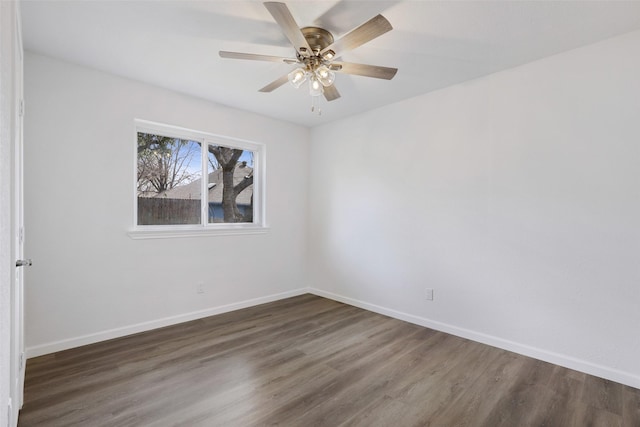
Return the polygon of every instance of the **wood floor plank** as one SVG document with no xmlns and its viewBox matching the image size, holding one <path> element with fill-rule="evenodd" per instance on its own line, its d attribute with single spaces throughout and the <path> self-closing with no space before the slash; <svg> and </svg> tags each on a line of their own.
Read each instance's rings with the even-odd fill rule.
<svg viewBox="0 0 640 427">
<path fill-rule="evenodd" d="M 581 403 L 582 390 L 584 385 L 584 374 L 576 375 L 576 372 L 554 365 L 551 377 L 545 388 L 542 392 L 545 394 L 533 416 L 531 424 L 538 426 L 556 426 L 579 427 L 582 422 L 579 416 L 580 411 L 568 411 L 567 408 L 574 408 Z"/>
<path fill-rule="evenodd" d="M 640 426 L 640 389 L 636 389 L 628 387 L 624 387 L 623 394 L 623 419 L 626 425 L 636 426 Z"/>
<path fill-rule="evenodd" d="M 622 400 L 623 389 L 622 385 L 611 381 L 595 377 L 590 376 L 585 379 L 585 384 L 583 390 L 582 401 L 586 404 L 595 408 L 605 410 L 613 414 L 622 415 L 622 410 L 623 398 Z"/>
<path fill-rule="evenodd" d="M 322 382 L 314 386 L 308 387 L 297 397 L 264 419 L 258 424 L 275 425 L 292 425 L 297 422 L 303 425 L 336 425 L 323 420 L 322 413 L 331 414 L 336 405 L 336 396 L 352 388 L 354 384 L 364 381 L 375 372 L 377 368 L 395 358 L 409 338 L 422 332 L 419 328 L 400 328 L 393 324 L 386 334 L 378 335 L 388 345 L 380 345 L 380 341 L 376 340 L 364 343 L 361 345 L 343 349 L 340 353 L 333 355 L 324 363 L 337 371 L 340 375 L 332 375 Z M 315 410 L 318 406 L 323 406 L 319 411 Z M 303 421 L 310 418 L 312 421 Z M 317 416 L 320 411 L 320 417 Z"/>
<path fill-rule="evenodd" d="M 311 295 L 304 295 L 36 358 L 28 360 L 25 385 L 25 403 L 19 418 L 19 427 L 39 426 L 144 427 L 188 426 L 380 426 L 580 426 L 640 426 L 640 390 L 590 376 L 536 360 Z"/>
<path fill-rule="evenodd" d="M 392 341 L 384 339 L 386 351 L 372 350 L 365 352 L 366 356 L 358 358 L 352 358 L 348 366 L 340 365 L 340 369 L 331 363 L 327 364 L 337 369 L 342 374 L 354 372 L 354 367 L 363 371 L 364 375 L 357 377 L 347 377 L 344 386 L 331 395 L 331 399 L 323 404 L 306 410 L 304 414 L 298 417 L 299 422 L 308 425 L 338 425 L 346 419 L 354 416 L 374 398 L 383 394 L 389 390 L 390 383 L 400 376 L 408 354 L 428 342 L 433 334 L 419 327 L 410 338 L 400 336 L 396 331 Z M 382 348 L 378 339 L 373 339 L 374 346 Z M 376 359 L 369 360 L 371 355 L 376 355 Z M 400 342 L 405 342 L 405 345 L 396 345 Z"/>
<path fill-rule="evenodd" d="M 441 425 L 470 426 L 490 425 L 486 421 L 500 401 L 508 392 L 517 379 L 517 375 L 526 362 L 526 358 L 520 357 L 512 353 L 496 349 L 498 355 L 489 366 L 460 396 L 450 403 L 434 421 L 433 425 Z"/>
<path fill-rule="evenodd" d="M 533 421 L 537 415 L 537 410 L 548 403 L 549 390 L 545 387 L 549 380 L 554 367 L 550 364 L 533 359 L 526 359 L 525 362 L 515 374 L 513 383 L 495 404 L 483 424 L 488 427 L 508 426 L 519 425 L 523 426 L 534 425 Z"/>
</svg>

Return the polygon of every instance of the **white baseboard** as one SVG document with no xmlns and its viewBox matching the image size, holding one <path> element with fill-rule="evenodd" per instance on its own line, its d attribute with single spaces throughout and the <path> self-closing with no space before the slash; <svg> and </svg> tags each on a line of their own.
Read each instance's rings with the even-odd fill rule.
<svg viewBox="0 0 640 427">
<path fill-rule="evenodd" d="M 118 328 L 58 341 L 43 344 L 26 348 L 26 352 L 27 358 L 35 357 L 68 349 L 134 334 L 202 318 L 275 301 L 304 294 L 309 292 L 309 288 L 299 288 L 299 289 L 252 299 L 193 312 L 178 315 Z"/>
<path fill-rule="evenodd" d="M 640 377 L 631 373 L 586 361 L 569 356 L 545 350 L 471 330 L 432 320 L 387 308 L 322 290 L 315 288 L 309 288 L 308 292 L 313 294 L 394 318 L 482 343 L 554 364 L 640 389 Z"/>
</svg>

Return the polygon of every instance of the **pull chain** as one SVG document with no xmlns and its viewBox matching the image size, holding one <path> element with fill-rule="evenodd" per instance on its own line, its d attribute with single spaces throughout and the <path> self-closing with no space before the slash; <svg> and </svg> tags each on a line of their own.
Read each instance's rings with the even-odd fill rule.
<svg viewBox="0 0 640 427">
<path fill-rule="evenodd" d="M 317 112 L 318 116 L 321 116 L 322 112 L 322 111 L 318 104 L 318 98 L 320 98 L 316 96 L 312 96 L 311 111 L 313 113 Z"/>
</svg>

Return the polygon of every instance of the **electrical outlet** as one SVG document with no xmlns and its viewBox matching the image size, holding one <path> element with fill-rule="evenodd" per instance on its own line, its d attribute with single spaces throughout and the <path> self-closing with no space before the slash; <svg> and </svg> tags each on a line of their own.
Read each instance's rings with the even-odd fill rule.
<svg viewBox="0 0 640 427">
<path fill-rule="evenodd" d="M 428 287 L 425 291 L 425 295 L 427 300 L 431 300 L 430 301 L 434 299 L 434 290 L 429 288 Z"/>
<path fill-rule="evenodd" d="M 204 287 L 204 283 L 200 282 L 197 285 L 196 292 L 199 294 L 203 294 L 205 292 Z"/>
</svg>

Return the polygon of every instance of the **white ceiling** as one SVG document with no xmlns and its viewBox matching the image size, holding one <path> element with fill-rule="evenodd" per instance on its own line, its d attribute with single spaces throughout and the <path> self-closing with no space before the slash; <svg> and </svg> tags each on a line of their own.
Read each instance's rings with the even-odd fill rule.
<svg viewBox="0 0 640 427">
<path fill-rule="evenodd" d="M 24 43 L 26 49 L 174 90 L 222 104 L 311 127 L 568 50 L 640 28 L 640 1 L 355 1 L 286 1 L 299 26 L 320 26 L 332 32 L 336 39 L 377 14 L 382 13 L 393 25 L 393 30 L 343 56 L 344 61 L 399 68 L 396 78 L 390 81 L 339 74 L 335 84 L 343 97 L 330 103 L 322 99 L 322 116 L 310 113 L 311 101 L 307 91 L 286 85 L 268 94 L 257 90 L 295 67 L 278 63 L 224 59 L 217 56 L 220 50 L 293 57 L 294 50 L 260 1 L 92 1 L 22 0 Z"/>
</svg>

